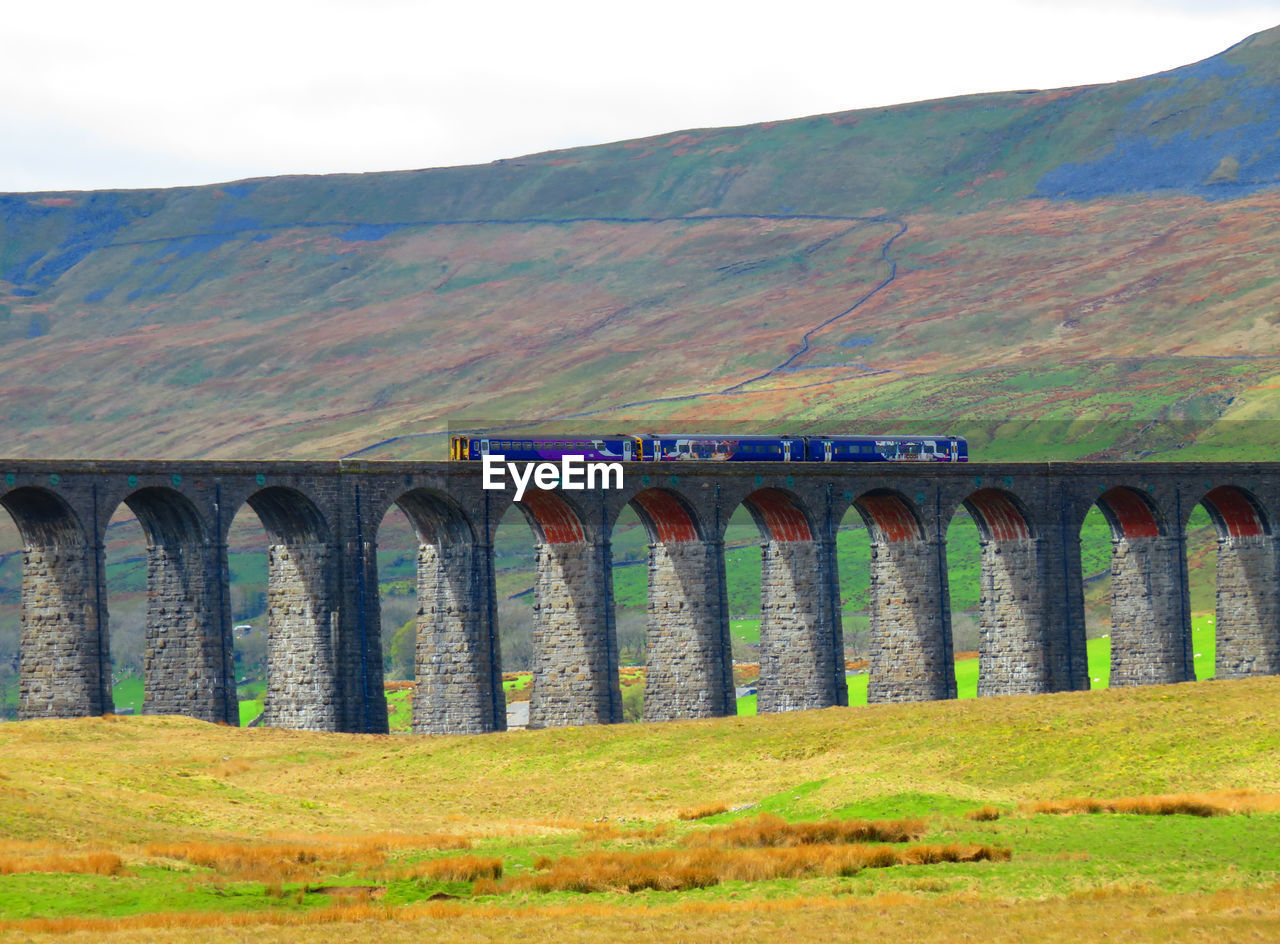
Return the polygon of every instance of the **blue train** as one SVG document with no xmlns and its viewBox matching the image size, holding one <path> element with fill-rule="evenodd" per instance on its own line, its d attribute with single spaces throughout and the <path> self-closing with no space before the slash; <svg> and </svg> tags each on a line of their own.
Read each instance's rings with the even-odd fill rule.
<svg viewBox="0 0 1280 944">
<path fill-rule="evenodd" d="M 498 434 L 490 436 L 451 436 L 451 460 L 479 460 L 488 455 L 500 455 L 509 461 L 557 461 L 564 455 L 580 456 L 589 461 L 677 461 L 684 460 L 774 462 L 878 462 L 891 461 L 968 462 L 967 440 L 954 436 L 808 436 L 786 437 L 696 434 L 541 437 L 511 437 Z"/>
</svg>

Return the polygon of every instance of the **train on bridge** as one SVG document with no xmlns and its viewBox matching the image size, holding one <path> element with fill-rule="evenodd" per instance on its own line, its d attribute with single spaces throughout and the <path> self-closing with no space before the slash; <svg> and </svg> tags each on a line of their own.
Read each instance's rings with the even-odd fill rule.
<svg viewBox="0 0 1280 944">
<path fill-rule="evenodd" d="M 686 460 L 772 462 L 968 462 L 967 441 L 958 436 L 768 436 L 683 434 L 614 434 L 605 436 L 523 437 L 452 435 L 450 459 L 478 461 L 489 455 L 501 456 L 508 460 L 557 461 L 566 455 L 579 456 L 588 461 L 675 461 Z"/>
</svg>

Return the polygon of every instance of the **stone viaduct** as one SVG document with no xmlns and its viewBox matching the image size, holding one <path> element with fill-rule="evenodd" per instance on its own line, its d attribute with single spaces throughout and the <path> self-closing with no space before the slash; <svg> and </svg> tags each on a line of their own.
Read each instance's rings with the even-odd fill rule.
<svg viewBox="0 0 1280 944">
<path fill-rule="evenodd" d="M 835 541 L 838 524 L 852 506 L 864 518 L 871 541 L 871 702 L 954 698 L 945 533 L 961 506 L 971 513 L 981 533 L 980 695 L 1088 689 L 1079 533 L 1084 516 L 1096 503 L 1113 529 L 1112 685 L 1189 681 L 1193 677 L 1184 531 L 1196 504 L 1206 507 L 1218 531 L 1217 677 L 1280 673 L 1280 580 L 1273 522 L 1280 505 L 1280 464 L 813 464 L 628 463 L 622 491 L 528 491 L 520 505 L 536 536 L 537 575 L 531 727 L 621 721 L 610 555 L 612 524 L 629 502 L 650 536 L 646 716 L 653 721 L 734 713 L 723 539 L 730 516 L 743 503 L 760 529 L 763 551 L 760 711 L 785 711 L 843 704 L 846 694 Z M 226 545 L 230 521 L 247 503 L 269 533 L 267 725 L 354 732 L 386 732 L 376 551 L 379 523 L 395 503 L 418 532 L 418 613 L 413 730 L 422 733 L 485 732 L 505 727 L 495 613 L 492 536 L 514 493 L 483 489 L 478 464 L 434 462 L 179 462 L 0 460 L 0 500 L 22 535 L 20 718 L 76 717 L 112 711 L 102 534 L 121 502 L 137 516 L 148 542 L 145 710 L 237 724 Z"/>
</svg>

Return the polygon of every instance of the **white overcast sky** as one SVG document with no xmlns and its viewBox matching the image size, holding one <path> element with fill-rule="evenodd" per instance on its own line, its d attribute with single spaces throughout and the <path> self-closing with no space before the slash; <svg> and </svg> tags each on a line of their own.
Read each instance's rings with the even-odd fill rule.
<svg viewBox="0 0 1280 944">
<path fill-rule="evenodd" d="M 777 0 L 608 2 L 604 0 L 430 0 L 191 0 L 0 0 L 0 191 L 160 187 L 283 174 L 391 170 L 470 163 L 689 128 L 733 125 L 978 92 L 1100 83 L 1149 74 L 1211 56 L 1254 32 L 1280 24 L 1280 0 Z"/>
</svg>

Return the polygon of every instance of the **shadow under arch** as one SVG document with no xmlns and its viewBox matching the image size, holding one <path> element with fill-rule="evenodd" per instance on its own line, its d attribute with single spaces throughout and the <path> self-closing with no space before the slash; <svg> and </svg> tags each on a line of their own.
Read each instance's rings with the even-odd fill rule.
<svg viewBox="0 0 1280 944">
<path fill-rule="evenodd" d="M 646 663 L 644 697 L 644 720 L 652 721 L 721 716 L 737 713 L 721 544 L 706 541 L 704 527 L 697 514 L 680 494 L 667 489 L 655 487 L 643 490 L 629 499 L 648 535 L 648 590 L 646 606 Z"/>
<path fill-rule="evenodd" d="M 1280 570 L 1271 522 L 1260 501 L 1247 489 L 1225 484 L 1209 490 L 1198 502 L 1207 512 L 1217 534 L 1216 593 L 1214 609 L 1215 677 L 1224 679 L 1280 674 L 1280 582 L 1276 579 Z"/>
<path fill-rule="evenodd" d="M 855 497 L 853 504 L 867 526 L 871 539 L 869 596 L 871 634 L 868 687 L 868 703 L 954 699 L 956 690 L 944 542 L 929 536 L 912 502 L 894 490 L 874 489 Z"/>
<path fill-rule="evenodd" d="M 223 552 L 218 542 L 210 541 L 209 530 L 191 501 L 180 492 L 164 487 L 145 487 L 126 496 L 123 503 L 136 516 L 147 543 L 147 560 L 143 714 L 181 714 L 207 721 L 239 725 L 239 712 L 235 686 L 231 621 L 228 603 L 229 592 Z"/>
<path fill-rule="evenodd" d="M 101 715 L 112 709 L 105 587 L 96 537 L 91 541 L 74 509 L 59 495 L 38 487 L 22 486 L 0 494 L 0 505 L 9 513 L 23 542 L 19 659 L 19 718 L 70 718 Z"/>
<path fill-rule="evenodd" d="M 1111 579 L 1110 686 L 1117 687 L 1178 682 L 1194 679 L 1185 555 L 1179 535 L 1170 534 L 1168 519 L 1149 495 L 1137 488 L 1121 485 L 1105 491 L 1094 501 L 1109 525 L 1112 534 Z"/>
</svg>

